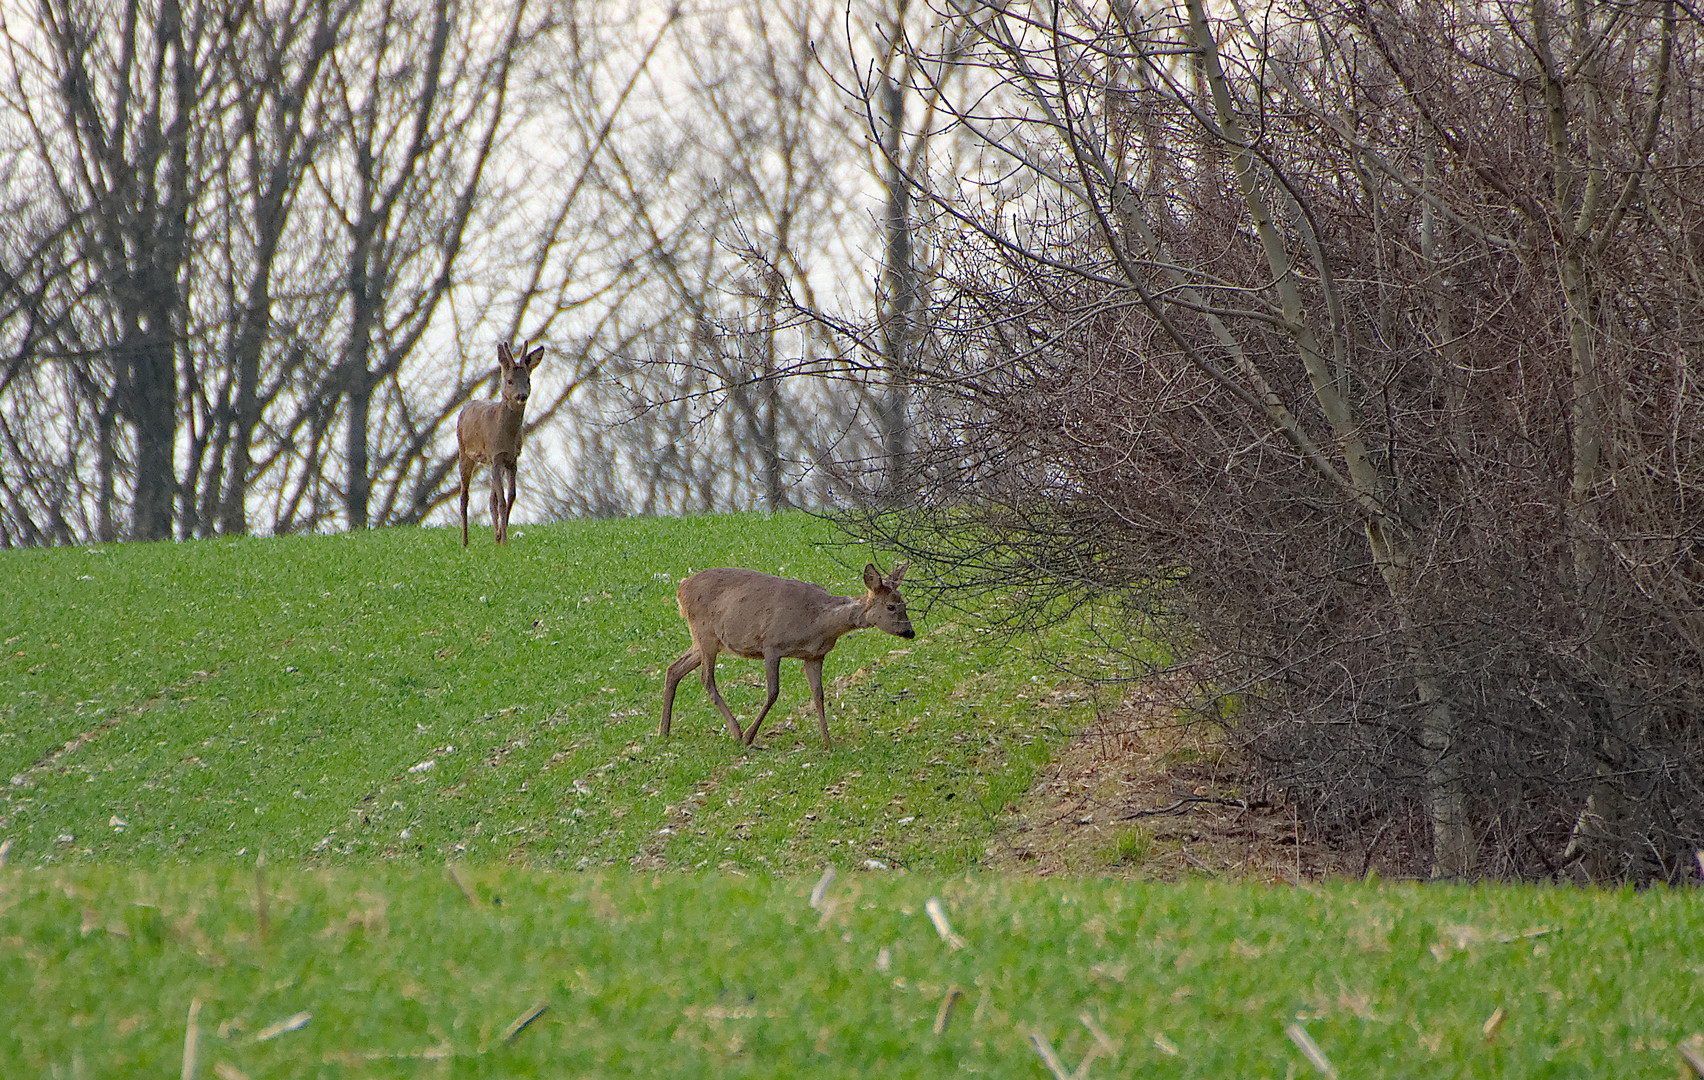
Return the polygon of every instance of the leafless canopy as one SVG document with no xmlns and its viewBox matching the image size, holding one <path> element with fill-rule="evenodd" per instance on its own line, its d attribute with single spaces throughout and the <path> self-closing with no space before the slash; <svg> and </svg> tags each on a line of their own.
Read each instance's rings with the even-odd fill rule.
<svg viewBox="0 0 1704 1080">
<path fill-rule="evenodd" d="M 1222 719 L 1263 781 L 1287 789 L 1319 827 L 1391 871 L 1678 880 L 1704 838 L 1704 403 L 1695 371 L 1704 342 L 1704 27 L 1678 3 L 1348 4 L 1287 0 L 1268 5 L 1163 3 L 960 5 L 941 7 L 955 51 L 913 42 L 919 93 L 938 92 L 943 146 L 913 177 L 932 202 L 933 298 L 915 365 L 927 423 L 915 436 L 920 508 L 866 513 L 860 524 L 944 572 L 955 589 L 1016 588 L 1014 616 L 1045 617 L 1093 597 L 1124 605 L 1131 637 L 1160 634 L 1160 651 L 1129 649 L 1141 672 L 1168 668 Z"/>
</svg>

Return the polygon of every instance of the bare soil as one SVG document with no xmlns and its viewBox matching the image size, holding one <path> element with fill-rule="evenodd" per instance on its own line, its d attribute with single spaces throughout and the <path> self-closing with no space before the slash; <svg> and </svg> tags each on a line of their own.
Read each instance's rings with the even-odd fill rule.
<svg viewBox="0 0 1704 1080">
<path fill-rule="evenodd" d="M 1016 807 L 1009 811 L 989 852 L 990 869 L 1027 875 L 1108 874 L 1167 881 L 1203 876 L 1292 883 L 1329 876 L 1361 875 L 1359 860 L 1310 836 L 1281 794 L 1245 790 L 1247 774 L 1218 726 L 1207 721 L 1179 722 L 1172 702 L 1139 694 L 1095 718 L 1086 729 L 1072 737 Z"/>
</svg>

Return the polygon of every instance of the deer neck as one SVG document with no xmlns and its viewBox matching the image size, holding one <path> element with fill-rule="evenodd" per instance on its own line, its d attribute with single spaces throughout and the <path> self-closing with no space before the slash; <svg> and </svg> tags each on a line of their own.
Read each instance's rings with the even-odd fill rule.
<svg viewBox="0 0 1704 1080">
<path fill-rule="evenodd" d="M 842 611 L 847 621 L 848 630 L 854 630 L 870 628 L 875 625 L 870 615 L 865 598 L 857 598 L 844 598 Z"/>
<path fill-rule="evenodd" d="M 500 416 L 500 427 L 504 443 L 513 443 L 517 441 L 522 429 L 525 409 L 525 405 L 503 398 L 498 401 Z"/>
</svg>

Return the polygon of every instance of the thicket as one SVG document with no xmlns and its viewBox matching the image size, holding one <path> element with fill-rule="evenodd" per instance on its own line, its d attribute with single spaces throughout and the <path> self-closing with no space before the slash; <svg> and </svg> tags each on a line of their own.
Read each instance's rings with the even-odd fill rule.
<svg viewBox="0 0 1704 1080">
<path fill-rule="evenodd" d="M 1704 838 L 1704 442 L 1699 373 L 1704 239 L 1704 27 L 1684 4 L 1502 6 L 1282 2 L 1254 11 L 1188 2 L 1088 14 L 1058 5 L 964 16 L 933 47 L 913 46 L 917 87 L 980 160 L 985 185 L 918 183 L 935 270 L 910 376 L 918 404 L 908 488 L 915 501 L 860 510 L 857 525 L 938 569 L 955 590 L 1002 590 L 1030 617 L 1099 593 L 1123 597 L 1143 634 L 1166 634 L 1176 662 L 1131 673 L 1179 695 L 1179 707 L 1214 706 L 1259 783 L 1283 789 L 1313 824 L 1387 869 L 1454 875 L 1675 881 L 1691 873 Z"/>
</svg>

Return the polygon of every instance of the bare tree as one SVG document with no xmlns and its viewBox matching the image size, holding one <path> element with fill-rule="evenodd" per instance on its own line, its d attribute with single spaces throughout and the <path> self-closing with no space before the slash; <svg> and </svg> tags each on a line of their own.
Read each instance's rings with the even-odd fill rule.
<svg viewBox="0 0 1704 1080">
<path fill-rule="evenodd" d="M 100 457 L 103 534 L 114 534 L 111 506 L 121 471 L 129 477 L 130 536 L 155 540 L 171 535 L 178 489 L 175 460 L 182 351 L 190 312 L 186 293 L 193 210 L 205 186 L 204 160 L 192 134 L 213 104 L 208 89 L 219 84 L 228 51 L 227 24 L 202 4 L 185 10 L 177 0 L 144 3 L 103 6 L 48 2 L 40 5 L 34 33 L 25 42 L 6 28 L 10 51 L 8 106 L 28 133 L 33 180 L 43 185 L 38 223 L 56 247 L 32 251 L 32 256 L 61 264 L 69 275 L 51 297 L 37 294 L 38 323 L 55 324 L 55 336 L 79 347 L 59 350 L 84 367 L 76 381 L 106 400 L 93 403 Z M 12 271 L 13 282 L 30 277 L 29 267 Z"/>
<path fill-rule="evenodd" d="M 213 166 L 230 216 L 220 265 L 227 269 L 222 308 L 235 316 L 224 324 L 228 339 L 214 342 L 216 354 L 228 358 L 215 376 L 220 388 L 204 422 L 212 446 L 198 514 L 187 530 L 216 517 L 218 532 L 248 532 L 250 492 L 257 478 L 255 452 L 264 413 L 289 382 L 289 367 L 267 354 L 280 352 L 274 301 L 293 208 L 319 139 L 309 110 L 323 70 L 353 10 L 353 0 L 309 0 L 294 7 L 274 9 L 269 18 L 245 24 L 246 35 L 235 42 L 233 71 L 235 115 Z"/>
<path fill-rule="evenodd" d="M 866 228 L 853 185 L 858 178 L 859 134 L 814 46 L 833 42 L 838 10 L 812 3 L 785 10 L 750 2 L 708 19 L 683 13 L 664 47 L 677 80 L 655 85 L 643 108 L 632 109 L 588 174 L 604 220 L 604 268 L 594 268 L 581 294 L 597 296 L 606 381 L 584 387 L 563 442 L 571 473 L 559 485 L 562 513 L 660 512 L 823 504 L 831 478 L 823 463 L 869 452 L 862 372 L 842 358 L 850 349 L 839 328 L 816 313 L 867 293 L 846 238 Z"/>
<path fill-rule="evenodd" d="M 1700 835 L 1699 642 L 1691 623 L 1699 599 L 1690 548 L 1704 525 L 1685 493 L 1703 464 L 1689 434 L 1701 405 L 1683 361 L 1698 330 L 1689 230 L 1700 174 L 1691 69 L 1699 32 L 1666 3 L 1494 12 L 1409 4 L 1371 8 L 1282 3 L 1215 21 L 1202 1 L 1141 7 L 1116 3 L 1104 19 L 1067 4 L 942 9 L 973 32 L 955 91 L 935 76 L 947 54 L 912 47 L 919 86 L 982 151 L 934 174 L 927 159 L 911 175 L 931 203 L 943 264 L 918 383 L 933 421 L 919 450 L 921 508 L 864 521 L 976 587 L 1023 585 L 1035 616 L 1111 592 L 1171 639 L 1176 668 L 1221 708 L 1261 769 L 1347 844 L 1383 840 L 1392 866 L 1416 857 L 1440 875 L 1553 873 L 1574 858 L 1592 879 L 1676 877 Z"/>
<path fill-rule="evenodd" d="M 445 299 L 496 265 L 493 225 L 516 208 L 515 191 L 487 181 L 487 167 L 518 120 L 507 104 L 511 73 L 549 28 L 547 16 L 527 17 L 525 3 L 472 17 L 450 6 L 359 0 L 302 0 L 270 5 L 103 0 L 92 4 L 42 5 L 26 25 L 7 26 L 6 102 L 28 191 L 7 250 L 8 409 L 15 419 L 6 472 L 21 478 L 8 535 L 23 543 L 118 536 L 117 510 L 130 503 L 130 534 L 139 538 L 243 531 L 419 520 L 444 499 L 443 445 L 456 410 L 486 373 L 445 384 L 417 373 L 449 352 Z"/>
</svg>

